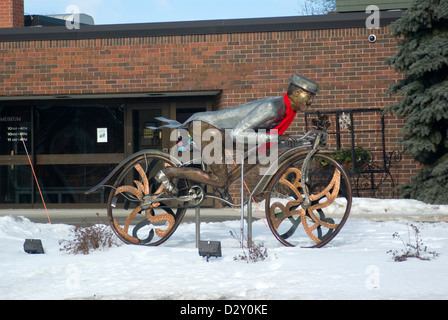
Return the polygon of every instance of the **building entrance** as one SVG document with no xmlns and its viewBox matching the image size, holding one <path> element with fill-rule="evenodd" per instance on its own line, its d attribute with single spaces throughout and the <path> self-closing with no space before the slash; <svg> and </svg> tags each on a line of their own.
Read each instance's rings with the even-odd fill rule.
<svg viewBox="0 0 448 320">
<path fill-rule="evenodd" d="M 35 172 L 46 203 L 50 205 L 89 203 L 104 202 L 104 194 L 85 196 L 84 191 L 115 167 L 125 157 L 123 129 L 125 109 L 122 105 L 85 103 L 58 103 L 50 102 L 37 105 L 16 107 L 3 106 L 1 112 L 2 123 L 0 129 L 1 138 L 0 175 L 0 206 L 32 206 L 42 202 L 32 174 L 25 147 L 34 166 Z"/>
<path fill-rule="evenodd" d="M 25 144 L 34 167 L 37 178 L 46 203 L 49 208 L 62 207 L 102 207 L 107 199 L 108 189 L 92 195 L 84 195 L 86 191 L 106 177 L 122 160 L 136 152 L 146 149 L 155 149 L 167 151 L 174 142 L 170 141 L 170 129 L 156 130 L 152 128 L 162 125 L 155 118 L 160 116 L 183 121 L 193 113 L 212 109 L 211 97 L 179 98 L 154 99 L 117 99 L 104 101 L 100 104 L 98 99 L 86 100 L 57 100 L 34 102 L 28 101 L 0 104 L 0 208 L 25 208 L 42 207 L 42 200 L 35 182 L 24 145 Z"/>
</svg>

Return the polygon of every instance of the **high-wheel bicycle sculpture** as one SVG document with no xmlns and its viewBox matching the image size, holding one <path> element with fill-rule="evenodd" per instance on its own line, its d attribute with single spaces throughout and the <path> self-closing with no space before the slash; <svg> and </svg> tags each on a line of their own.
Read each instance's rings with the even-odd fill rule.
<svg viewBox="0 0 448 320">
<path fill-rule="evenodd" d="M 207 194 L 205 186 L 187 180 L 179 179 L 173 181 L 178 191 L 176 196 L 170 195 L 155 178 L 156 174 L 166 166 L 188 167 L 194 162 L 182 163 L 164 152 L 156 150 L 145 150 L 132 155 L 121 163 L 97 186 L 87 193 L 91 193 L 108 186 L 110 191 L 107 203 L 107 212 L 110 224 L 117 236 L 125 243 L 148 246 L 157 246 L 166 241 L 176 230 L 183 218 L 187 209 L 199 207 L 206 198 L 214 198 L 232 206 L 240 206 L 248 203 L 256 195 L 262 195 L 265 200 L 265 212 L 269 227 L 276 238 L 285 246 L 322 247 L 330 242 L 343 227 L 350 213 L 352 198 L 350 181 L 342 166 L 333 159 L 320 152 L 319 148 L 325 145 L 328 137 L 327 131 L 322 130 L 313 130 L 299 137 L 290 137 L 296 146 L 282 153 L 267 172 L 271 172 L 262 177 L 246 199 L 242 199 L 242 204 L 234 204 L 215 194 Z M 120 223 L 117 217 L 126 216 L 125 221 Z"/>
</svg>

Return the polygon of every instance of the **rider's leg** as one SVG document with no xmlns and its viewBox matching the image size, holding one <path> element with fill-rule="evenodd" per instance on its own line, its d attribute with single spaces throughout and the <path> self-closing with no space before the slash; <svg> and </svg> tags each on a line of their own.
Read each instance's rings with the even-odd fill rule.
<svg viewBox="0 0 448 320">
<path fill-rule="evenodd" d="M 209 163 L 208 166 L 210 170 L 209 172 L 196 168 L 190 167 L 167 167 L 163 169 L 157 174 L 156 178 L 159 182 L 163 183 L 167 191 L 173 194 L 177 194 L 176 188 L 172 185 L 171 180 L 173 178 L 178 178 L 185 179 L 223 189 L 227 188 L 228 186 L 229 177 L 224 155 L 214 155 L 214 159 L 213 163 Z M 213 131 L 216 130 L 217 136 L 222 138 L 224 137 L 219 130 L 213 126 L 206 123 L 201 123 L 200 128 L 200 134 L 201 138 L 204 131 L 209 130 L 207 133 L 213 135 Z M 201 152 L 211 143 L 216 141 L 212 140 L 213 141 L 201 141 Z M 193 133 L 198 134 L 197 132 L 193 132 L 193 126 L 191 125 L 189 129 L 191 135 L 193 136 Z M 222 141 L 223 145 L 224 141 Z"/>
<path fill-rule="evenodd" d="M 216 174 L 216 171 L 206 172 L 198 168 L 188 167 L 167 167 L 162 170 L 165 175 L 170 178 L 177 178 L 184 179 L 192 181 L 199 183 L 208 185 L 219 188 L 225 188 L 227 185 L 227 170 L 223 176 L 222 169 L 218 171 L 222 174 Z"/>
</svg>

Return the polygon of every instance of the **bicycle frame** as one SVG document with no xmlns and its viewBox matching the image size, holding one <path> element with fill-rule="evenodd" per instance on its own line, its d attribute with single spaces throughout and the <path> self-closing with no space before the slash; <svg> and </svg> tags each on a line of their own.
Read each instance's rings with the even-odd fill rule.
<svg viewBox="0 0 448 320">
<path fill-rule="evenodd" d="M 280 155 L 269 167 L 246 199 L 241 199 L 242 203 L 238 204 L 234 204 L 218 196 L 208 194 L 204 197 L 216 199 L 223 202 L 231 206 L 239 206 L 247 204 L 252 197 L 265 189 L 271 178 L 277 171 L 287 160 L 291 155 L 302 149 L 312 148 L 307 152 L 307 156 L 302 169 L 304 181 L 307 182 L 308 164 L 312 156 L 318 151 L 320 146 L 324 146 L 328 138 L 328 132 L 321 130 L 311 130 L 302 136 L 291 136 L 286 139 L 296 142 L 297 146 L 288 150 Z M 167 155 L 162 150 L 143 150 L 133 154 L 120 162 L 108 176 L 96 186 L 86 192 L 86 194 L 91 194 L 102 188 L 107 187 L 109 182 L 117 175 L 125 164 L 130 160 L 136 157 L 150 153 L 154 154 Z M 195 158 L 183 163 L 175 157 L 170 157 L 173 163 L 180 167 L 187 167 L 200 162 L 203 170 L 207 167 L 202 158 Z M 229 185 L 241 179 L 240 175 L 236 174 L 242 168 L 240 163 L 229 173 L 237 178 L 230 181 Z M 245 152 L 243 158 L 247 161 L 249 154 L 259 147 L 254 147 Z M 245 170 L 244 175 L 249 172 L 259 164 L 249 165 L 249 170 Z M 305 205 L 309 205 L 310 201 L 308 195 L 305 191 Z M 287 148 L 279 142 L 280 149 Z"/>
<path fill-rule="evenodd" d="M 312 130 L 302 136 L 293 136 L 282 139 L 278 146 L 281 151 L 267 166 L 261 168 L 263 172 L 252 190 L 244 191 L 243 183 L 249 171 L 257 165 L 263 165 L 262 161 L 246 167 L 245 160 L 249 159 L 254 149 L 259 148 L 250 146 L 245 152 L 236 155 L 242 161 L 229 172 L 240 172 L 239 178 L 229 182 L 228 186 L 241 178 L 241 199 L 238 204 L 234 204 L 221 189 L 215 189 L 215 193 L 207 194 L 203 185 L 187 178 L 171 181 L 181 187 L 176 195 L 169 194 L 160 182 L 154 178 L 163 166 L 174 166 L 180 168 L 201 164 L 203 170 L 207 169 L 205 160 L 201 157 L 182 162 L 169 154 L 158 150 L 143 150 L 125 159 L 99 184 L 87 192 L 91 193 L 105 187 L 112 188 L 107 205 L 109 219 L 115 233 L 126 243 L 149 245 L 159 245 L 168 239 L 179 225 L 187 209 L 195 208 L 198 221 L 200 206 L 206 198 L 214 199 L 234 207 L 241 207 L 242 219 L 247 204 L 248 239 L 252 239 L 252 201 L 256 195 L 265 197 L 266 216 L 271 230 L 279 241 L 288 246 L 295 246 L 303 237 L 298 233 L 298 238 L 290 239 L 299 225 L 303 226 L 302 230 L 315 247 L 323 246 L 333 239 L 347 219 L 351 205 L 351 190 L 348 176 L 339 164 L 318 150 L 325 145 L 328 139 L 328 133 L 323 130 Z M 342 198 L 346 199 L 346 206 L 341 209 L 342 216 L 340 224 L 324 211 L 339 196 L 339 187 L 343 188 Z M 128 210 L 130 202 L 134 204 L 122 228 L 114 216 L 115 210 Z M 330 170 L 324 169 L 320 175 L 320 158 L 333 164 Z M 140 214 L 144 214 L 145 218 L 130 231 L 131 222 Z M 146 238 L 138 236 L 138 231 L 152 224 Z M 163 229 L 153 224 L 163 221 L 167 228 Z M 326 176 L 323 189 L 319 179 Z"/>
</svg>

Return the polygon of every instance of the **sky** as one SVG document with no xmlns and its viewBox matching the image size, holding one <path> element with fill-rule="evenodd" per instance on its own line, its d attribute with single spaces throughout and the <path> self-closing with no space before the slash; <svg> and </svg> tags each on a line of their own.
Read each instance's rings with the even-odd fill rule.
<svg viewBox="0 0 448 320">
<path fill-rule="evenodd" d="M 69 6 L 75 6 L 79 8 L 80 13 L 91 15 L 97 25 L 106 24 L 145 23 L 158 22 L 185 21 L 200 20 L 230 19 L 268 17 L 298 16 L 302 14 L 302 5 L 305 0 L 25 0 L 25 14 L 37 14 L 46 15 L 66 13 Z"/>
</svg>

